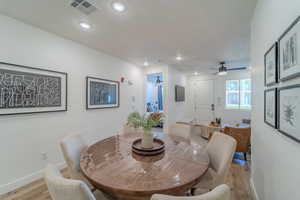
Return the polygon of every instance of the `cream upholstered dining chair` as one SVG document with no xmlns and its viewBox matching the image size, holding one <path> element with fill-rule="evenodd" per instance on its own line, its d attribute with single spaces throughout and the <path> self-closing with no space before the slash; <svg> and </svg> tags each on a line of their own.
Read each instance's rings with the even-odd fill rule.
<svg viewBox="0 0 300 200">
<path fill-rule="evenodd" d="M 228 174 L 232 161 L 236 149 L 237 141 L 232 137 L 219 132 L 215 132 L 212 136 L 207 146 L 206 150 L 209 156 L 210 160 L 210 166 L 209 168 L 192 191 L 192 193 L 198 192 L 200 193 L 207 192 L 211 190 L 217 186 L 223 184 L 225 184 L 225 180 Z"/>
<path fill-rule="evenodd" d="M 79 180 L 77 180 L 67 179 L 63 177 L 57 168 L 50 164 L 46 167 L 44 174 L 44 176 L 48 189 L 49 193 L 53 200 L 106 200 L 106 199 L 100 191 L 97 191 L 94 195 L 89 188 L 83 181 Z"/>
<path fill-rule="evenodd" d="M 171 135 L 179 136 L 189 140 L 190 139 L 191 131 L 191 125 L 182 123 L 175 123 L 177 124 L 173 124 L 169 127 L 168 134 Z"/>
<path fill-rule="evenodd" d="M 80 134 L 73 134 L 75 135 L 70 135 L 64 138 L 60 141 L 60 145 L 63 153 L 64 158 L 67 164 L 68 170 L 72 179 L 74 179 L 81 180 L 88 184 L 90 188 L 92 188 L 91 184 L 86 180 L 81 172 L 80 165 L 80 157 L 82 150 L 88 146 L 83 139 Z"/>
<path fill-rule="evenodd" d="M 183 196 L 185 197 L 177 197 L 173 196 L 156 194 L 152 196 L 151 200 L 231 200 L 231 195 L 230 188 L 226 185 L 224 184 L 217 187 L 213 190 L 209 192 L 198 196 L 189 197 Z"/>
</svg>

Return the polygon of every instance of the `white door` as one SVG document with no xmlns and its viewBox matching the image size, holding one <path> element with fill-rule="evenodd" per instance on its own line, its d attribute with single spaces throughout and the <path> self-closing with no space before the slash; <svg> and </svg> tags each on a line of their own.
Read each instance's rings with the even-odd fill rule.
<svg viewBox="0 0 300 200">
<path fill-rule="evenodd" d="M 191 102 L 193 111 L 194 119 L 198 122 L 208 121 L 212 121 L 214 118 L 214 113 L 213 109 L 214 105 L 214 80 L 193 80 L 191 83 Z"/>
</svg>

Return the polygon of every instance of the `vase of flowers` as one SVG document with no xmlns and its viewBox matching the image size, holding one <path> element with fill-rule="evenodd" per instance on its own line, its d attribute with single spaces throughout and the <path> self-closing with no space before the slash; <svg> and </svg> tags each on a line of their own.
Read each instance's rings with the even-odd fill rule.
<svg viewBox="0 0 300 200">
<path fill-rule="evenodd" d="M 134 112 L 132 113 L 131 113 L 128 117 L 126 126 L 130 128 L 132 130 L 130 131 L 136 133 L 138 132 L 142 132 L 141 129 L 141 116 L 138 112 Z"/>
<path fill-rule="evenodd" d="M 153 137 L 152 128 L 159 125 L 161 122 L 162 124 L 163 114 L 159 113 L 157 113 L 141 115 L 137 112 L 133 112 L 128 116 L 128 120 L 127 124 L 130 126 L 136 128 L 134 129 L 142 128 L 142 147 L 148 149 L 153 148 Z"/>
<path fill-rule="evenodd" d="M 144 130 L 142 134 L 142 147 L 146 149 L 150 149 L 153 148 L 153 135 L 151 131 L 152 130 Z"/>
</svg>

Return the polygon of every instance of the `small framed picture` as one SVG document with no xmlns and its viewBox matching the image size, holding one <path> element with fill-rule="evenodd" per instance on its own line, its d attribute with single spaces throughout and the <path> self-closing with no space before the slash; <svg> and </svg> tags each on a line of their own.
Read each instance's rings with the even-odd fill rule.
<svg viewBox="0 0 300 200">
<path fill-rule="evenodd" d="M 265 90 L 264 95 L 264 119 L 265 123 L 269 125 L 274 128 L 277 128 L 277 88 L 275 88 L 271 89 Z"/>
<path fill-rule="evenodd" d="M 0 115 L 6 115 L 27 114 L 51 112 L 67 111 L 67 73 L 19 65 L 0 62 Z"/>
<path fill-rule="evenodd" d="M 279 39 L 278 43 L 279 53 L 279 77 L 280 81 L 283 81 L 295 78 L 296 77 L 300 76 L 300 15 L 289 27 L 282 35 Z"/>
<path fill-rule="evenodd" d="M 298 85 L 294 85 L 280 88 L 278 91 L 278 114 L 279 118 L 278 123 L 278 128 L 280 132 L 292 139 L 300 143 L 300 89 L 300 84 L 296 84 Z"/>
<path fill-rule="evenodd" d="M 110 108 L 114 108 L 119 107 L 119 82 L 110 80 L 103 79 L 92 77 L 87 77 L 86 80 L 86 109 L 97 109 Z"/>
<path fill-rule="evenodd" d="M 277 83 L 278 81 L 278 61 L 277 63 L 278 57 L 278 46 L 276 41 L 271 47 L 265 54 L 264 56 L 265 74 L 265 86 L 270 86 Z"/>
</svg>

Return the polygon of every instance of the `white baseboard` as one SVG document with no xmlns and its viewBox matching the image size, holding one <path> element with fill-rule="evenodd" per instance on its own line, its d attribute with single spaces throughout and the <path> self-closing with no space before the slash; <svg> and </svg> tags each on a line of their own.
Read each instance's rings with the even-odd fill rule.
<svg viewBox="0 0 300 200">
<path fill-rule="evenodd" d="M 13 191 L 21 187 L 31 183 L 37 180 L 42 178 L 43 176 L 43 170 L 39 170 L 39 171 L 33 173 L 25 176 L 13 181 L 13 182 L 8 183 L 3 185 L 0 185 L 0 195 L 4 195 L 5 194 Z M 61 163 L 55 165 L 60 169 L 62 169 L 66 167 L 66 166 L 65 162 Z"/>
<path fill-rule="evenodd" d="M 259 200 L 259 198 L 257 194 L 256 190 L 252 177 L 250 179 L 250 187 L 252 195 L 254 198 L 254 200 Z"/>
</svg>

